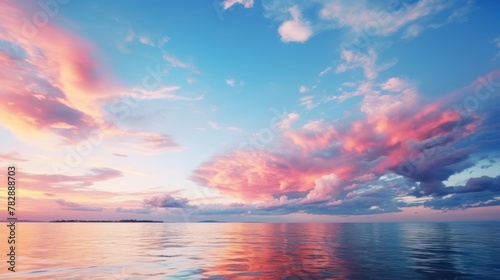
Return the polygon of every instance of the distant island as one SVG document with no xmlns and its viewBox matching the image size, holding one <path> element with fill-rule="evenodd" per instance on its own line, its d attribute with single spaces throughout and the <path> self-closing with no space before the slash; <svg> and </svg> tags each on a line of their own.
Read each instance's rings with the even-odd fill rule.
<svg viewBox="0 0 500 280">
<path fill-rule="evenodd" d="M 126 219 L 119 220 L 115 221 L 109 220 L 66 220 L 62 219 L 64 220 L 59 220 L 51 221 L 49 222 L 62 223 L 80 223 L 78 222 L 85 223 L 163 223 L 163 221 L 146 220 Z"/>
</svg>

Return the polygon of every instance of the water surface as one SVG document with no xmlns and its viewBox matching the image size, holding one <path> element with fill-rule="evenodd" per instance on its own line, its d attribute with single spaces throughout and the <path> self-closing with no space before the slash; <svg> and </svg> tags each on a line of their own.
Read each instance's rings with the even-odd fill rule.
<svg viewBox="0 0 500 280">
<path fill-rule="evenodd" d="M 19 223 L 17 233 L 17 273 L 8 273 L 5 261 L 0 274 L 0 279 L 500 279 L 500 223 L 396 223 L 332 224 L 279 224 L 221 223 L 215 224 L 177 223 L 173 224 L 133 223 Z M 1 236 L 6 236 L 5 225 L 0 232 Z"/>
</svg>

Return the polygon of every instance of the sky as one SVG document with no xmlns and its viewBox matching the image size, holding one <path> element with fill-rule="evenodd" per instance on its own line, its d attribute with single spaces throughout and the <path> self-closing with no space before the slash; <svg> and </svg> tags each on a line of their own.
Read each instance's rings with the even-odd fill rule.
<svg viewBox="0 0 500 280">
<path fill-rule="evenodd" d="M 60 219 L 143 219 L 176 222 L 194 222 L 207 219 L 240 222 L 371 222 L 499 220 L 500 210 L 500 4 L 496 1 L 392 0 L 388 1 L 286 0 L 143 1 L 43 0 L 39 1 L 0 1 L 0 162 L 5 183 L 7 166 L 16 165 L 18 219 L 45 221 Z M 0 201 L 8 201 L 3 191 Z"/>
</svg>

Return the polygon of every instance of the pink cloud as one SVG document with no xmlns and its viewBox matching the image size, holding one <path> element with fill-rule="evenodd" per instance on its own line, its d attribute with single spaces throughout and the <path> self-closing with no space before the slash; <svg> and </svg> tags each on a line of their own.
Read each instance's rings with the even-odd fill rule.
<svg viewBox="0 0 500 280">
<path fill-rule="evenodd" d="M 427 0 L 420 1 L 412 5 L 406 5 L 396 12 L 391 11 L 401 4 L 392 3 L 386 6 L 368 5 L 368 1 L 347 2 L 335 0 L 326 4 L 320 12 L 320 15 L 323 19 L 336 21 L 340 26 L 350 27 L 353 31 L 357 31 L 366 29 L 375 30 L 377 35 L 382 36 L 387 36 L 392 34 L 411 23 L 448 8 L 450 4 L 444 3 L 439 1 Z"/>
<path fill-rule="evenodd" d="M 285 194 L 293 192 L 307 192 L 306 198 L 316 201 L 321 197 L 329 201 L 352 199 L 371 207 L 374 200 L 370 195 L 382 191 L 401 196 L 404 192 L 387 185 L 387 189 L 378 187 L 367 190 L 356 191 L 364 185 L 376 182 L 382 175 L 394 172 L 398 167 L 414 150 L 412 143 L 435 141 L 436 137 L 446 139 L 435 143 L 442 149 L 446 149 L 476 132 L 481 127 L 480 118 L 473 114 L 465 116 L 453 109 L 451 105 L 454 100 L 462 101 L 466 93 L 474 92 L 474 86 L 458 95 L 452 93 L 453 98 L 447 97 L 424 106 L 418 97 L 416 89 L 410 87 L 398 79 L 389 80 L 386 86 L 399 93 L 382 95 L 377 90 L 365 96 L 361 105 L 361 112 L 365 114 L 366 118 L 347 123 L 331 122 L 320 120 L 311 121 L 300 128 L 285 130 L 275 145 L 266 150 L 235 150 L 228 153 L 215 156 L 194 171 L 192 178 L 198 184 L 216 189 L 227 194 L 250 201 L 259 201 L 266 200 L 273 205 L 298 204 L 298 200 L 289 199 Z M 329 187 L 320 187 L 322 180 L 333 173 L 340 180 Z M 463 157 L 463 151 L 456 150 L 456 158 Z M 427 159 L 429 166 L 434 165 L 432 157 Z M 371 210 L 382 212 L 383 207 Z M 281 198 L 271 200 L 272 196 Z M 473 83 L 477 87 L 478 81 Z"/>
<path fill-rule="evenodd" d="M 29 7 L 17 7 L 18 3 L 2 1 L 0 7 L 4 11 L 8 11 L 0 20 L 0 40 L 5 41 L 8 47 L 0 51 L 0 67 L 10 70 L 0 73 L 0 81 L 2 85 L 2 95 L 0 95 L 0 125 L 5 127 L 21 140 L 47 138 L 55 135 L 63 139 L 66 144 L 74 144 L 97 132 L 111 136 L 128 135 L 128 131 L 119 128 L 114 124 L 106 120 L 109 115 L 104 108 L 105 103 L 113 100 L 123 92 L 128 92 L 118 85 L 106 67 L 99 62 L 99 54 L 93 44 L 78 36 L 55 26 L 49 22 L 43 26 L 31 26 L 21 19 L 30 18 Z M 179 149 L 179 147 L 170 136 L 163 134 L 137 132 L 132 139 L 121 139 L 120 144 L 127 146 L 129 140 L 133 142 L 140 138 L 144 148 L 151 150 Z M 155 91 L 145 91 L 135 88 L 131 94 L 133 98 L 142 99 L 194 100 L 201 100 L 203 96 L 185 97 L 173 94 L 179 87 L 173 86 L 160 88 Z M 190 65 L 169 57 L 175 66 L 193 69 Z M 136 36 L 131 32 L 128 36 L 132 39 Z"/>
<path fill-rule="evenodd" d="M 29 31 L 29 24 L 20 20 L 25 17 L 30 18 L 26 9 L 20 9 L 11 2 L 0 2 L 0 8 L 4 11 L 9 11 L 0 21 L 2 28 L 0 39 L 4 41 L 11 47 L 0 52 L 0 65 L 9 69 L 9 73 L 4 73 L 0 75 L 3 91 L 0 102 L 1 123 L 12 131 L 19 135 L 36 134 L 42 131 L 49 131 L 60 135 L 69 140 L 74 139 L 77 134 L 85 134 L 98 126 L 96 117 L 102 116 L 102 110 L 95 106 L 95 99 L 106 97 L 113 92 L 108 74 L 105 69 L 92 54 L 94 50 L 91 44 L 72 34 L 48 24 Z M 12 111 L 16 112 L 14 119 Z"/>
</svg>

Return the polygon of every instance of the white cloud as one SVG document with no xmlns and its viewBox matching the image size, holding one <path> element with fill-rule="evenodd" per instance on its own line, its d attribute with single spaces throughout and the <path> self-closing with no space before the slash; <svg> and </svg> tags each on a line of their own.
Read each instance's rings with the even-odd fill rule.
<svg viewBox="0 0 500 280">
<path fill-rule="evenodd" d="M 278 199 L 274 199 L 257 204 L 256 209 L 263 208 L 276 207 L 280 206 L 289 205 L 301 205 L 327 201 L 337 197 L 342 192 L 341 181 L 336 174 L 332 173 L 331 174 L 325 175 L 315 180 L 315 186 L 308 193 L 305 198 L 288 199 L 288 197 L 284 195 L 280 196 Z M 326 205 L 331 206 L 337 206 L 342 204 L 342 200 L 334 200 L 336 201 L 331 201 Z"/>
<path fill-rule="evenodd" d="M 301 101 L 300 105 L 304 106 L 307 110 L 310 110 L 316 107 L 318 105 L 313 102 L 314 96 L 310 95 L 306 96 L 299 98 L 300 103 Z"/>
<path fill-rule="evenodd" d="M 357 86 L 356 85 L 356 83 L 352 82 L 345 82 L 341 84 L 344 86 L 351 87 Z"/>
<path fill-rule="evenodd" d="M 283 119 L 277 123 L 277 126 L 283 129 L 287 129 L 291 127 L 292 124 L 298 120 L 299 120 L 300 116 L 299 114 L 295 113 L 291 112 L 293 113 L 290 113 Z"/>
<path fill-rule="evenodd" d="M 150 46 L 155 46 L 155 45 L 152 41 L 150 37 L 143 35 L 142 34 L 139 38 L 139 42 L 142 44 Z"/>
<path fill-rule="evenodd" d="M 302 204 L 307 203 L 313 203 L 317 202 L 326 201 L 338 196 L 342 190 L 341 184 L 340 183 L 341 181 L 336 174 L 332 173 L 324 176 L 315 180 L 315 186 L 307 195 L 301 202 Z"/>
<path fill-rule="evenodd" d="M 319 77 L 322 77 L 333 69 L 333 67 L 328 67 L 326 68 L 322 71 L 319 73 Z"/>
<path fill-rule="evenodd" d="M 236 86 L 235 85 L 235 79 L 230 78 L 225 80 L 227 85 L 231 86 L 232 87 Z"/>
<path fill-rule="evenodd" d="M 184 62 L 177 58 L 173 56 L 166 53 L 163 54 L 163 59 L 170 63 L 173 67 L 176 67 L 186 69 L 194 73 L 195 73 L 199 74 L 199 70 L 191 64 L 186 62 Z"/>
<path fill-rule="evenodd" d="M 342 27 L 350 27 L 353 31 L 371 30 L 371 34 L 375 34 L 381 36 L 387 36 L 392 34 L 399 30 L 408 24 L 437 13 L 449 7 L 452 3 L 445 3 L 441 1 L 429 0 L 421 0 L 414 4 L 401 6 L 397 11 L 393 11 L 390 5 L 380 7 L 373 3 L 361 1 L 341 1 L 337 0 L 325 5 L 320 12 L 320 16 L 324 19 L 329 20 L 333 20 Z"/>
<path fill-rule="evenodd" d="M 162 46 L 170 40 L 171 39 L 167 36 L 165 36 L 161 38 L 158 41 L 158 47 L 161 47 L 159 48 L 164 47 Z"/>
<path fill-rule="evenodd" d="M 223 9 L 226 10 L 236 4 L 240 4 L 244 6 L 245 8 L 249 8 L 253 7 L 254 3 L 254 0 L 225 0 L 223 3 Z"/>
<path fill-rule="evenodd" d="M 325 102 L 325 103 L 333 100 L 337 100 L 338 103 L 341 103 L 349 99 L 357 96 L 366 95 L 371 95 L 378 94 L 379 92 L 373 89 L 372 84 L 370 81 L 369 82 L 365 82 L 358 85 L 358 86 L 355 90 L 351 91 L 343 91 L 340 95 L 336 95 L 325 97 L 323 101 Z M 355 86 L 355 84 L 353 83 L 349 83 L 350 86 Z"/>
<path fill-rule="evenodd" d="M 409 83 L 397 77 L 395 77 L 388 79 L 386 82 L 381 84 L 380 87 L 384 90 L 394 92 L 400 92 L 406 89 L 410 86 Z"/>
<path fill-rule="evenodd" d="M 147 90 L 141 87 L 137 87 L 133 88 L 130 94 L 131 97 L 146 100 L 162 99 L 165 100 L 179 100 L 194 101 L 198 101 L 203 99 L 202 95 L 195 97 L 187 97 L 174 94 L 172 92 L 176 91 L 181 88 L 178 86 L 166 86 L 160 88 L 156 90 Z"/>
<path fill-rule="evenodd" d="M 302 20 L 302 16 L 298 6 L 294 6 L 289 9 L 289 13 L 291 14 L 292 18 L 291 20 L 288 20 L 282 23 L 278 30 L 279 33 L 283 42 L 305 42 L 311 37 L 313 33 L 311 27 L 309 23 Z"/>
<path fill-rule="evenodd" d="M 212 129 L 216 130 L 220 130 L 225 129 L 225 130 L 234 131 L 238 132 L 241 131 L 241 128 L 234 126 L 222 126 L 218 123 L 214 121 L 207 121 L 207 123 Z"/>
<path fill-rule="evenodd" d="M 133 30 L 128 30 L 125 39 L 126 42 L 132 42 L 135 38 L 136 37 L 135 34 Z"/>
<path fill-rule="evenodd" d="M 311 86 L 313 87 L 308 87 L 303 85 L 299 87 L 299 92 L 301 93 L 305 93 L 315 89 L 316 87 L 316 85 Z"/>
<path fill-rule="evenodd" d="M 416 103 L 418 105 L 418 94 L 415 88 L 409 88 L 404 90 L 398 94 L 387 94 L 383 95 L 375 94 L 365 95 L 361 105 L 360 111 L 364 112 L 369 116 L 375 119 L 381 116 L 386 116 L 390 114 L 404 111 L 408 111 L 412 110 Z"/>
<path fill-rule="evenodd" d="M 342 50 L 341 54 L 341 58 L 344 62 L 338 65 L 336 69 L 336 73 L 341 73 L 347 70 L 352 69 L 359 67 L 363 68 L 364 72 L 364 76 L 368 79 L 371 80 L 377 77 L 378 72 L 386 69 L 394 65 L 397 61 L 393 61 L 379 66 L 376 65 L 377 55 L 373 48 L 369 48 L 367 55 L 359 52 L 355 52 L 348 50 Z"/>
</svg>

